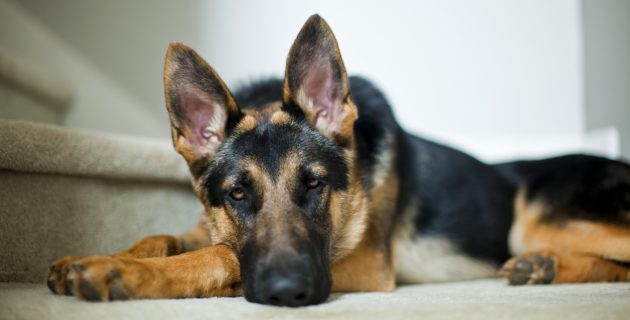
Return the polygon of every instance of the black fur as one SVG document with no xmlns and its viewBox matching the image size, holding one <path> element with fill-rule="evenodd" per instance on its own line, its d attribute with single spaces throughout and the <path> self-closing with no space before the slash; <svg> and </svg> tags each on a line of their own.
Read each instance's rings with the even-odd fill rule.
<svg viewBox="0 0 630 320">
<path fill-rule="evenodd" d="M 318 162 L 322 163 L 328 170 L 327 176 L 319 178 L 334 189 L 346 189 L 348 182 L 348 169 L 343 159 L 342 150 L 326 139 L 313 128 L 305 125 L 292 124 L 277 126 L 268 122 L 259 123 L 254 130 L 241 134 L 229 137 L 220 147 L 211 165 L 206 174 L 205 184 L 208 191 L 208 199 L 212 205 L 217 206 L 222 204 L 226 190 L 222 190 L 222 182 L 229 176 L 239 177 L 239 181 L 243 180 L 243 184 L 247 184 L 242 175 L 238 162 L 249 157 L 255 158 L 262 163 L 272 177 L 277 176 L 281 160 L 287 152 L 298 150 L 303 153 L 302 160 L 303 165 Z"/>
<path fill-rule="evenodd" d="M 543 200 L 550 205 L 549 213 L 545 217 L 545 221 L 562 222 L 571 219 L 581 219 L 628 224 L 629 217 L 623 213 L 630 211 L 630 169 L 626 163 L 591 156 L 575 155 L 536 161 L 524 161 L 494 165 L 487 165 L 468 155 L 449 147 L 408 134 L 398 125 L 389 104 L 383 94 L 369 81 L 360 77 L 350 77 L 351 94 L 359 110 L 359 116 L 354 129 L 359 154 L 362 180 L 366 190 L 370 191 L 376 162 L 379 155 L 384 152 L 394 152 L 395 164 L 400 179 L 401 189 L 396 205 L 399 216 L 410 205 L 416 205 L 413 221 L 419 237 L 437 236 L 451 240 L 462 252 L 472 257 L 499 264 L 510 257 L 507 240 L 513 216 L 513 201 L 519 184 L 526 187 L 528 200 Z M 282 98 L 282 81 L 277 78 L 244 86 L 234 94 L 237 100 L 242 106 L 257 108 Z M 280 145 L 285 144 L 282 132 L 274 135 Z M 266 149 L 258 147 L 259 156 L 265 157 Z M 292 142 L 306 148 L 304 142 Z"/>
<path fill-rule="evenodd" d="M 398 214 L 402 214 L 409 205 L 417 205 L 414 221 L 418 236 L 437 236 L 449 239 L 464 253 L 474 257 L 500 263 L 509 257 L 507 237 L 512 220 L 512 196 L 516 190 L 490 167 L 463 153 L 450 148 L 406 133 L 397 123 L 392 110 L 383 94 L 367 80 L 357 77 L 350 77 L 350 83 L 352 96 L 359 109 L 359 118 L 355 126 L 355 130 L 366 188 L 369 190 L 375 159 L 386 148 L 395 153 L 396 164 L 401 185 L 401 191 L 396 205 Z M 390 134 L 393 138 L 390 146 L 381 146 L 381 142 Z"/>
<path fill-rule="evenodd" d="M 189 86 L 194 87 L 206 93 L 216 102 L 220 105 L 227 106 L 229 93 L 221 86 L 221 80 L 214 75 L 212 69 L 204 67 L 205 64 L 200 56 L 192 50 L 174 50 L 172 59 L 174 64 L 178 65 L 177 71 L 170 75 L 171 79 L 171 86 L 166 88 L 170 106 L 173 114 L 172 120 L 176 124 L 175 128 L 178 130 L 180 135 L 182 135 L 180 122 L 190 118 L 192 116 L 185 112 L 184 108 L 181 104 L 180 87 Z M 229 108 L 225 108 L 228 116 L 226 127 L 226 133 L 230 133 L 233 128 L 241 119 L 243 115 L 236 110 Z"/>
<path fill-rule="evenodd" d="M 410 183 L 415 194 L 408 196 L 415 200 L 419 207 L 415 221 L 419 236 L 440 236 L 452 240 L 462 251 L 470 256 L 500 263 L 510 256 L 506 239 L 512 222 L 512 200 L 515 189 L 492 168 L 461 152 L 417 137 L 405 136 L 409 147 L 407 156 L 415 159 L 409 163 L 415 167 L 413 179 Z"/>
<path fill-rule="evenodd" d="M 587 155 L 568 155 L 541 160 L 512 162 L 494 166 L 501 172 L 514 184 L 521 184 L 526 190 L 526 201 L 538 201 L 543 203 L 547 210 L 542 214 L 543 221 L 562 224 L 570 219 L 576 219 L 614 224 L 630 225 L 630 176 L 630 165 L 623 162 Z"/>
<path fill-rule="evenodd" d="M 372 187 L 372 178 L 377 158 L 382 152 L 394 152 L 396 165 L 401 185 L 401 190 L 396 206 L 399 215 L 410 205 L 417 205 L 414 221 L 418 235 L 422 237 L 437 236 L 449 239 L 465 254 L 499 264 L 510 257 L 507 241 L 513 215 L 513 201 L 519 184 L 526 187 L 528 200 L 541 199 L 550 205 L 549 213 L 545 217 L 546 221 L 562 222 L 571 219 L 582 219 L 629 224 L 629 217 L 623 213 L 630 211 L 630 169 L 626 163 L 590 156 L 574 155 L 537 161 L 522 161 L 491 166 L 457 150 L 409 134 L 399 127 L 389 104 L 383 94 L 369 81 L 360 77 L 350 77 L 351 94 L 359 110 L 359 117 L 355 125 L 355 133 L 364 185 L 368 192 Z M 282 98 L 282 81 L 277 78 L 244 86 L 234 94 L 237 100 L 242 106 L 257 108 Z"/>
<path fill-rule="evenodd" d="M 384 96 L 374 85 L 367 80 L 357 76 L 349 77 L 351 94 L 359 110 L 359 118 L 355 125 L 355 131 L 357 145 L 360 156 L 360 164 L 362 169 L 363 181 L 367 190 L 371 190 L 371 178 L 374 173 L 372 172 L 376 161 L 376 158 L 381 152 L 388 151 L 379 149 L 381 143 L 386 137 L 386 135 L 391 135 L 395 142 L 400 132 L 400 129 L 393 114 L 392 109 Z"/>
<path fill-rule="evenodd" d="M 225 210 L 236 214 L 241 234 L 245 235 L 239 257 L 245 297 L 250 301 L 269 304 L 300 305 L 303 301 L 276 301 L 275 295 L 271 293 L 277 279 L 296 276 L 295 280 L 311 290 L 304 293 L 309 304 L 322 302 L 328 297 L 332 285 L 328 258 L 330 218 L 327 212 L 328 204 L 323 193 L 347 189 L 349 170 L 341 147 L 336 145 L 302 119 L 279 125 L 266 119 L 258 122 L 254 129 L 228 136 L 218 150 L 204 176 L 204 184 L 210 205 L 216 207 L 224 206 Z M 286 215 L 299 215 L 308 230 L 307 238 L 296 238 L 292 248 L 275 248 L 296 253 L 280 257 L 269 254 L 270 249 L 257 242 L 255 226 L 253 222 L 263 206 L 263 190 L 252 183 L 252 179 L 240 164 L 240 160 L 255 159 L 273 180 L 281 174 L 281 162 L 289 152 L 299 152 L 298 171 L 290 191 L 291 204 L 278 209 L 287 210 Z M 270 80 L 263 83 L 254 83 L 236 92 L 237 102 L 249 108 L 259 108 L 277 99 L 278 92 L 274 89 L 282 85 L 279 81 Z M 309 171 L 310 166 L 316 164 L 326 168 L 325 175 Z M 245 195 L 242 199 L 233 199 L 230 195 L 235 188 L 242 190 Z M 317 187 L 310 188 L 304 183 L 310 179 L 315 179 L 320 182 Z M 235 185 L 227 188 L 223 184 L 229 176 L 235 179 Z"/>
<path fill-rule="evenodd" d="M 270 78 L 266 80 L 252 82 L 242 86 L 234 92 L 234 97 L 238 105 L 242 108 L 260 108 L 265 105 L 274 102 L 281 101 L 283 92 L 282 91 L 283 81 L 278 78 Z"/>
</svg>

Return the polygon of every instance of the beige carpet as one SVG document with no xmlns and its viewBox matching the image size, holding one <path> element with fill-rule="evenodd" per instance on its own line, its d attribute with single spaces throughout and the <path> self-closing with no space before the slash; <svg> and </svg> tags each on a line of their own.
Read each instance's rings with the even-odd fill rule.
<svg viewBox="0 0 630 320">
<path fill-rule="evenodd" d="M 166 300 L 146 300 L 104 303 L 94 303 L 79 301 L 72 297 L 55 296 L 42 284 L 0 283 L 0 319 L 166 319 L 320 319 L 324 318 L 345 319 L 564 319 L 568 320 L 589 319 L 630 319 L 630 283 L 598 284 L 579 284 L 548 286 L 509 287 L 500 279 L 467 282 L 418 285 L 401 287 L 393 293 L 368 293 L 334 294 L 326 304 L 296 309 L 265 306 L 249 303 L 242 298 L 221 298 Z"/>
<path fill-rule="evenodd" d="M 52 295 L 44 285 L 43 278 L 49 263 L 56 258 L 68 255 L 104 254 L 125 248 L 142 236 L 157 233 L 177 233 L 194 226 L 199 214 L 199 203 L 191 191 L 186 166 L 167 141 L 159 141 L 76 130 L 25 122 L 0 120 L 0 253 L 0 282 L 0 296 L 0 319 L 267 319 L 318 318 L 357 319 L 419 318 L 431 319 L 630 319 L 630 283 L 518 287 L 508 287 L 501 279 L 459 283 L 422 285 L 402 287 L 394 293 L 373 293 L 333 295 L 327 304 L 299 309 L 280 308 L 251 304 L 240 298 L 188 299 L 184 300 L 152 300 L 106 303 L 88 303 L 69 297 Z"/>
<path fill-rule="evenodd" d="M 201 214 L 201 205 L 192 191 L 188 169 L 184 161 L 173 149 L 170 141 L 79 130 L 22 121 L 0 120 L 0 244 L 0 281 L 13 282 L 42 282 L 50 262 L 67 255 L 103 255 L 122 250 L 144 236 L 163 233 L 180 233 L 195 226 Z"/>
</svg>

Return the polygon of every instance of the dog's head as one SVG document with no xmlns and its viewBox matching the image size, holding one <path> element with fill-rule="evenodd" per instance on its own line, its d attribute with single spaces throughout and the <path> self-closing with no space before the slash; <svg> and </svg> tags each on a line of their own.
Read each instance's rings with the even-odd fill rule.
<svg viewBox="0 0 630 320">
<path fill-rule="evenodd" d="M 171 122 L 174 147 L 189 163 L 195 191 L 205 207 L 213 243 L 227 243 L 238 254 L 245 297 L 251 301 L 269 304 L 295 306 L 320 303 L 328 297 L 332 284 L 330 264 L 344 256 L 357 245 L 365 226 L 365 203 L 357 167 L 353 127 L 358 114 L 350 93 L 348 79 L 336 41 L 326 22 L 318 16 L 312 16 L 301 30 L 288 55 L 283 88 L 282 100 L 254 108 L 239 105 L 225 84 L 208 64 L 190 48 L 176 43 L 169 46 L 164 73 L 166 102 Z"/>
</svg>

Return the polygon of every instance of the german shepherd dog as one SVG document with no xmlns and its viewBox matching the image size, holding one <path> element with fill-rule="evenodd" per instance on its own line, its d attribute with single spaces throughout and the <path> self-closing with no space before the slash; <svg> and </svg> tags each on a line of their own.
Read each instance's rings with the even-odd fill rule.
<svg viewBox="0 0 630 320">
<path fill-rule="evenodd" d="M 464 280 L 502 275 L 512 285 L 630 280 L 630 166 L 623 162 L 583 155 L 572 155 L 543 160 L 487 165 L 459 151 L 406 133 L 397 123 L 383 94 L 364 78 L 348 77 L 333 32 L 321 17 L 314 15 L 305 23 L 288 54 L 284 80 L 273 79 L 254 83 L 232 93 L 211 67 L 196 52 L 181 43 L 172 43 L 167 52 L 164 73 L 165 94 L 174 146 L 189 164 L 194 190 L 206 209 L 200 224 L 190 232 L 178 236 L 164 235 L 144 238 L 129 249 L 111 256 L 62 258 L 52 264 L 46 281 L 53 293 L 73 295 L 91 302 L 143 298 L 203 297 L 244 295 L 248 301 L 291 307 L 323 303 L 331 292 L 394 291 L 396 283 L 414 283 Z"/>
</svg>

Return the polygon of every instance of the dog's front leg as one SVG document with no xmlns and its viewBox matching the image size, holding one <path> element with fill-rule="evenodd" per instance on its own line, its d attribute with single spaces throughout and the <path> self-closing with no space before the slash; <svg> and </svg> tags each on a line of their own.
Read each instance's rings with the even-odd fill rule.
<svg viewBox="0 0 630 320">
<path fill-rule="evenodd" d="M 129 248 L 120 252 L 113 254 L 112 257 L 129 258 L 141 258 L 164 257 L 172 256 L 191 251 L 208 246 L 210 242 L 209 232 L 205 228 L 205 221 L 203 220 L 193 229 L 188 232 L 177 236 L 173 235 L 161 235 L 151 236 L 141 239 Z M 50 267 L 46 278 L 47 284 L 51 291 L 57 294 L 61 294 L 72 295 L 73 289 L 71 281 L 66 280 L 69 270 L 68 266 L 73 263 L 90 257 L 72 256 L 67 256 L 53 262 Z"/>
<path fill-rule="evenodd" d="M 221 244 L 186 253 L 168 257 L 140 259 L 121 257 L 91 257 L 79 260 L 68 265 L 70 270 L 67 277 L 72 287 L 72 293 L 79 298 L 91 301 L 102 301 L 121 300 L 141 298 L 170 298 L 191 297 L 234 296 L 242 294 L 240 278 L 240 268 L 236 255 L 228 246 Z"/>
<path fill-rule="evenodd" d="M 165 257 L 195 250 L 210 245 L 210 239 L 209 232 L 205 227 L 205 220 L 203 220 L 193 229 L 180 235 L 159 235 L 151 236 L 141 239 L 129 248 L 113 255 L 119 257 L 141 258 L 160 257 Z"/>
</svg>

